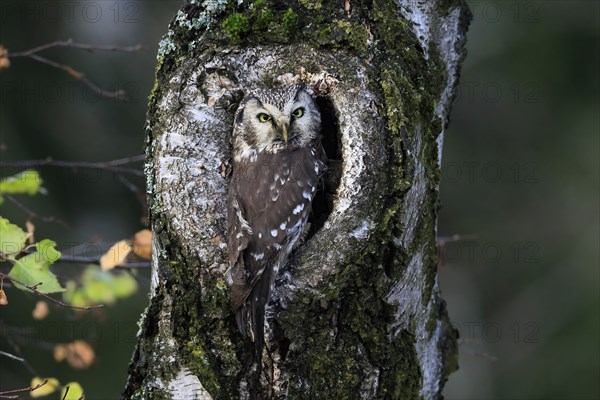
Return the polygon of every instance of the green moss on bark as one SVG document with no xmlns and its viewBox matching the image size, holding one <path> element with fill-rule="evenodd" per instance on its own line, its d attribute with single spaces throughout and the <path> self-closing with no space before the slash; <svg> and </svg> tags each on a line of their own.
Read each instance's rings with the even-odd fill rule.
<svg viewBox="0 0 600 400">
<path fill-rule="evenodd" d="M 222 25 L 222 29 L 226 32 L 228 36 L 235 40 L 239 40 L 241 36 L 249 32 L 250 28 L 249 18 L 243 14 L 239 13 L 236 13 L 229 16 L 223 21 Z"/>
</svg>

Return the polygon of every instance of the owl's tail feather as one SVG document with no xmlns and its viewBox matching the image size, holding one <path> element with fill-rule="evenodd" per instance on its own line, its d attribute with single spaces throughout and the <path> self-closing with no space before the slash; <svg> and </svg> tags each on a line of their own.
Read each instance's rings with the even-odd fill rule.
<svg viewBox="0 0 600 400">
<path fill-rule="evenodd" d="M 236 310 L 236 320 L 240 331 L 242 335 L 250 337 L 255 344 L 255 348 L 259 363 L 262 356 L 262 352 L 264 345 L 264 331 L 265 309 L 270 298 L 271 284 L 271 268 L 265 268 L 264 272 L 257 281 L 247 297 L 245 302 Z"/>
</svg>

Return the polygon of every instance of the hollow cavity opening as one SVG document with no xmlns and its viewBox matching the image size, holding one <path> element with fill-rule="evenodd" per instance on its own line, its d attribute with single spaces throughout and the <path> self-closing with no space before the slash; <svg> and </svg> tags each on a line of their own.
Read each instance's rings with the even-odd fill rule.
<svg viewBox="0 0 600 400">
<path fill-rule="evenodd" d="M 313 201 L 311 217 L 308 219 L 311 225 L 307 239 L 311 238 L 318 230 L 322 228 L 333 209 L 334 197 L 337 191 L 340 182 L 342 167 L 341 134 L 338 121 L 338 114 L 335 106 L 330 98 L 326 96 L 317 97 L 316 101 L 321 113 L 321 141 L 326 157 L 327 170 L 322 179 L 322 183 Z"/>
</svg>

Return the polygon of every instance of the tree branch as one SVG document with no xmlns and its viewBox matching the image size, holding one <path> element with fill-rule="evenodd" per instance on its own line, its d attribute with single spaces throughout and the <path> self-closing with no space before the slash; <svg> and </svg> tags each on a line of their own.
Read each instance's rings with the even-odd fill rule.
<svg viewBox="0 0 600 400">
<path fill-rule="evenodd" d="M 137 176 L 144 176 L 143 171 L 131 168 L 123 168 L 119 166 L 142 161 L 146 158 L 144 154 L 103 162 L 64 161 L 48 158 L 44 160 L 34 160 L 18 161 L 0 162 L 0 169 L 5 168 L 25 168 L 45 166 L 49 166 L 62 167 L 76 169 L 99 169 L 117 173 L 125 173 Z"/>
<path fill-rule="evenodd" d="M 12 58 L 29 56 L 47 49 L 58 47 L 63 47 L 80 49 L 92 52 L 100 51 L 115 52 L 137 52 L 143 49 L 142 45 L 138 44 L 134 46 L 97 45 L 74 42 L 71 38 L 65 41 L 56 41 L 48 43 L 20 52 L 11 52 L 8 56 Z"/>
<path fill-rule="evenodd" d="M 5 279 L 22 286 L 32 291 L 38 295 L 43 297 L 61 306 L 74 309 L 87 310 L 104 307 L 104 305 L 102 304 L 83 307 L 75 306 L 67 304 L 55 299 L 47 294 L 41 292 L 36 288 L 43 284 L 43 281 L 37 284 L 32 286 L 18 280 L 4 273 L 0 273 L 0 279 Z"/>
<path fill-rule="evenodd" d="M 76 256 L 62 255 L 56 262 L 61 262 L 79 264 L 95 264 L 99 265 L 100 258 L 94 258 L 83 256 Z M 125 269 L 142 269 L 150 267 L 150 262 L 149 261 L 145 262 L 136 262 L 119 264 L 114 268 Z"/>
<path fill-rule="evenodd" d="M 0 392 L 0 398 L 17 399 L 19 398 L 18 393 L 32 392 L 47 384 L 49 380 L 45 379 L 44 381 L 37 385 L 32 387 L 25 388 L 6 391 L 4 391 Z"/>
<path fill-rule="evenodd" d="M 18 361 L 23 362 L 25 362 L 26 361 L 22 358 L 16 356 L 10 353 L 4 352 L 5 351 L 0 351 L 0 355 L 7 356 L 5 357 L 11 358 Z"/>
<path fill-rule="evenodd" d="M 88 80 L 83 73 L 78 71 L 71 67 L 67 65 L 56 62 L 41 56 L 34 54 L 27 56 L 32 59 L 41 63 L 49 65 L 53 67 L 64 71 L 76 80 L 80 81 L 94 91 L 95 93 L 108 98 L 122 98 L 122 101 L 126 99 L 124 90 L 110 91 L 104 90 L 94 83 Z"/>
<path fill-rule="evenodd" d="M 68 224 L 61 220 L 52 216 L 50 217 L 42 216 L 36 213 L 27 207 L 12 196 L 7 194 L 3 194 L 4 199 L 5 198 L 15 205 L 29 216 L 29 220 L 36 219 L 42 220 L 42 221 L 51 223 L 55 223 L 59 224 L 68 229 L 70 228 Z"/>
<path fill-rule="evenodd" d="M 60 258 L 57 259 L 56 262 L 70 263 L 75 264 L 93 264 L 100 265 L 100 257 L 92 257 L 72 255 L 66 255 L 62 253 Z M 116 265 L 115 268 L 122 269 L 141 269 L 150 268 L 150 261 L 142 261 L 136 262 L 124 263 Z M 0 260 L 7 261 L 13 261 L 6 258 L 4 253 L 0 252 Z M 21 254 L 34 254 L 36 253 L 25 249 L 21 251 Z"/>
<path fill-rule="evenodd" d="M 97 51 L 130 52 L 136 52 L 142 49 L 142 45 L 129 46 L 99 45 L 95 45 L 73 42 L 71 38 L 66 41 L 55 41 L 20 52 L 12 52 L 5 51 L 5 56 L 9 58 L 28 57 L 36 61 L 64 71 L 76 80 L 81 82 L 97 94 L 109 98 L 116 98 L 122 100 L 126 100 L 126 94 L 124 90 L 108 91 L 103 89 L 94 83 L 87 79 L 83 73 L 76 70 L 72 67 L 68 65 L 59 63 L 39 55 L 36 53 L 55 47 L 65 47 L 81 49 L 93 52 Z"/>
</svg>

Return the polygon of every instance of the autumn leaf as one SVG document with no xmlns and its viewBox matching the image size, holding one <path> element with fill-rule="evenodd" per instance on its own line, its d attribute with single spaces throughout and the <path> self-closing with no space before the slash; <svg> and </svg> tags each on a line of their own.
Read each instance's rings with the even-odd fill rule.
<svg viewBox="0 0 600 400">
<path fill-rule="evenodd" d="M 5 69 L 9 67 L 10 65 L 10 61 L 8 57 L 8 51 L 1 43 L 0 46 L 0 69 Z"/>
<path fill-rule="evenodd" d="M 34 398 L 43 397 L 53 393 L 59 389 L 60 385 L 59 381 L 55 378 L 48 378 L 44 379 L 39 377 L 34 377 L 31 382 L 31 387 L 35 387 L 41 384 L 46 380 L 48 380 L 46 384 L 31 392 L 30 395 Z"/>
<path fill-rule="evenodd" d="M 75 400 L 84 399 L 84 393 L 83 389 L 79 383 L 75 382 L 71 382 L 66 384 L 61 392 L 61 400 Z"/>
<path fill-rule="evenodd" d="M 102 270 L 106 271 L 112 269 L 116 266 L 123 263 L 127 256 L 128 256 L 132 249 L 130 245 L 127 241 L 123 240 L 114 244 L 100 259 L 100 265 Z"/>
<path fill-rule="evenodd" d="M 77 369 L 83 369 L 88 367 L 95 361 L 95 354 L 93 349 L 87 342 L 80 340 L 73 341 L 75 342 L 64 344 L 59 344 L 55 346 L 54 353 L 54 357 L 57 362 L 59 362 L 66 359 L 70 366 Z"/>
<path fill-rule="evenodd" d="M 147 259 L 151 259 L 151 248 L 152 234 L 150 230 L 145 229 L 138 232 L 134 235 L 133 242 L 133 250 L 136 255 L 142 258 Z"/>
<path fill-rule="evenodd" d="M 35 307 L 32 313 L 33 318 L 37 320 L 41 320 L 45 318 L 48 314 L 49 313 L 49 309 L 48 304 L 44 301 L 39 301 L 37 302 Z"/>
<path fill-rule="evenodd" d="M 35 230 L 35 226 L 32 222 L 28 221 L 27 220 L 25 224 L 26 226 L 28 237 L 28 242 L 29 244 L 33 244 L 35 241 L 34 236 Z"/>
<path fill-rule="evenodd" d="M 7 305 L 8 303 L 7 297 L 3 289 L 0 289 L 0 305 Z"/>
</svg>

